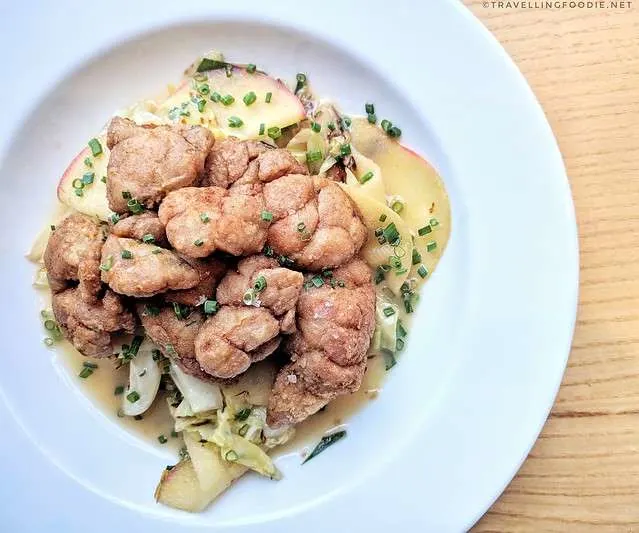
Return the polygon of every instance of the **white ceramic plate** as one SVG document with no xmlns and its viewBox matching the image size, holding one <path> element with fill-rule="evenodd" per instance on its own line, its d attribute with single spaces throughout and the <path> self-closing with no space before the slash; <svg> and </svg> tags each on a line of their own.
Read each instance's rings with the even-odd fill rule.
<svg viewBox="0 0 639 533">
<path fill-rule="evenodd" d="M 0 518 L 7 531 L 133 531 L 174 532 L 176 524 L 226 531 L 266 532 L 386 531 L 390 525 L 401 531 L 462 531 L 478 519 L 509 482 L 535 440 L 551 406 L 564 369 L 572 335 L 577 297 L 578 256 L 573 204 L 559 151 L 542 111 L 519 72 L 488 32 L 457 2 L 270 2 L 136 2 L 57 2 L 35 9 L 27 3 L 14 3 L 0 21 L 3 74 L 2 86 L 0 227 L 3 363 L 0 375 L 3 473 Z M 319 94 L 334 96 L 347 111 L 359 112 L 367 99 L 403 127 L 403 141 L 425 154 L 440 169 L 450 193 L 454 221 L 449 248 L 425 292 L 408 347 L 380 398 L 352 420 L 348 439 L 302 468 L 296 456 L 279 461 L 286 479 L 276 484 L 248 475 L 204 515 L 188 515 L 155 504 L 151 495 L 162 466 L 174 459 L 138 441 L 100 414 L 42 344 L 37 301 L 30 288 L 31 272 L 22 255 L 46 217 L 60 173 L 78 150 L 117 108 L 151 93 L 175 78 L 196 54 L 211 48 L 224 50 L 232 60 L 251 61 L 281 76 L 308 71 Z"/>
</svg>

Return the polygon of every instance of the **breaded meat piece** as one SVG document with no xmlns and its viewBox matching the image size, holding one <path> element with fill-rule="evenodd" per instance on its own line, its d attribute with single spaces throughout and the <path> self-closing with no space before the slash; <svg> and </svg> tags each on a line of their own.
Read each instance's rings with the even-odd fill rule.
<svg viewBox="0 0 639 533">
<path fill-rule="evenodd" d="M 137 312 L 146 333 L 161 350 L 164 355 L 179 365 L 183 371 L 200 379 L 210 380 L 211 376 L 202 370 L 195 357 L 195 338 L 205 319 L 199 311 L 193 311 L 186 318 L 180 319 L 171 306 L 158 307 L 150 303 L 145 304 L 139 303 L 137 307 Z"/>
<path fill-rule="evenodd" d="M 189 187 L 170 193 L 161 204 L 159 211 L 159 218 L 165 226 L 168 239 L 172 246 L 180 253 L 193 258 L 207 257 L 218 249 L 237 256 L 249 255 L 260 252 L 265 244 L 268 222 L 263 219 L 264 203 L 261 195 L 234 193 L 219 187 Z"/>
<path fill-rule="evenodd" d="M 262 278 L 266 285 L 263 290 L 255 292 L 255 304 L 270 311 L 275 318 L 280 322 L 280 332 L 285 333 L 292 333 L 295 328 L 295 310 L 298 299 L 301 292 L 304 279 L 301 273 L 280 266 L 276 260 L 262 255 L 256 255 L 244 259 L 239 262 L 236 270 L 228 273 L 222 280 L 217 289 L 217 300 L 220 305 L 229 305 L 242 306 L 246 290 L 254 290 L 257 279 Z"/>
<path fill-rule="evenodd" d="M 262 360 L 275 351 L 280 343 L 279 333 L 280 329 L 279 321 L 275 319 L 268 309 L 249 306 L 223 306 L 215 315 L 207 319 L 197 334 L 195 341 L 195 351 L 197 360 L 204 371 L 217 378 L 226 379 L 234 377 L 246 371 L 252 363 Z"/>
<path fill-rule="evenodd" d="M 99 222 L 83 214 L 76 213 L 69 216 L 56 226 L 49 239 L 43 258 L 51 289 L 54 293 L 64 290 L 69 285 L 68 281 L 79 281 L 80 289 L 79 295 L 88 302 L 95 301 L 101 287 L 99 266 L 100 262 L 100 255 L 103 242 L 103 229 Z"/>
<path fill-rule="evenodd" d="M 202 185 L 207 186 L 217 186 L 223 188 L 228 188 L 238 179 L 244 175 L 251 161 L 270 148 L 268 146 L 258 141 L 250 140 L 243 141 L 233 138 L 229 138 L 224 140 L 216 142 L 209 154 L 206 161 L 205 170 L 205 177 L 203 178 Z"/>
<path fill-rule="evenodd" d="M 375 326 L 375 292 L 369 268 L 363 261 L 356 259 L 332 272 L 333 283 L 325 283 L 318 288 L 309 283 L 298 300 L 297 311 L 297 331 L 287 341 L 285 349 L 291 356 L 291 361 L 279 371 L 269 402 L 267 421 L 270 426 L 279 427 L 298 423 L 314 413 L 338 396 L 356 391 L 360 387 L 366 366 L 366 356 Z"/>
<path fill-rule="evenodd" d="M 128 213 L 128 203 L 131 199 L 148 208 L 158 205 L 168 192 L 181 188 L 198 184 L 204 171 L 205 160 L 214 141 L 214 137 L 208 129 L 198 126 L 170 125 L 139 125 L 126 118 L 114 117 L 109 125 L 107 133 L 107 145 L 110 150 L 110 156 L 107 169 L 107 195 L 110 208 L 117 213 Z"/>
<path fill-rule="evenodd" d="M 228 269 L 225 263 L 213 257 L 205 259 L 194 259 L 186 257 L 182 258 L 197 271 L 200 279 L 199 283 L 191 289 L 171 291 L 167 292 L 163 298 L 168 302 L 174 302 L 193 307 L 201 305 L 206 299 L 214 299 L 216 289 L 220 281 L 224 276 Z"/>
<path fill-rule="evenodd" d="M 156 213 L 147 211 L 140 214 L 129 216 L 120 220 L 112 227 L 111 231 L 115 236 L 134 239 L 151 243 L 164 247 L 168 245 L 165 230 Z"/>
<path fill-rule="evenodd" d="M 292 258 L 299 267 L 314 271 L 343 265 L 355 256 L 366 240 L 367 232 L 355 205 L 337 183 L 324 178 L 293 174 L 284 176 L 264 185 L 263 193 L 266 210 L 273 214 L 273 222 L 268 229 L 268 243 L 276 253 Z"/>
<path fill-rule="evenodd" d="M 200 276 L 195 268 L 190 265 L 173 251 L 150 244 L 143 243 L 136 240 L 109 235 L 102 249 L 102 258 L 100 268 L 102 272 L 102 281 L 106 283 L 117 293 L 135 297 L 148 297 L 171 290 L 189 289 L 195 287 L 200 281 Z"/>
<path fill-rule="evenodd" d="M 63 334 L 74 346 L 78 351 L 84 355 L 92 357 L 107 357 L 113 355 L 112 334 L 122 332 L 133 333 L 135 326 L 135 319 L 132 313 L 125 308 L 119 296 L 108 289 L 102 298 L 91 303 L 82 298 L 80 288 L 71 288 L 62 292 L 53 294 L 52 301 L 53 312 Z"/>
</svg>

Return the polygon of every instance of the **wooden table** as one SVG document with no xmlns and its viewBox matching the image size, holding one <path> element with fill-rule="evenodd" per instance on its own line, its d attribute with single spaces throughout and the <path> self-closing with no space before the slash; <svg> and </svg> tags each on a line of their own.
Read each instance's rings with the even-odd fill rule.
<svg viewBox="0 0 639 533">
<path fill-rule="evenodd" d="M 572 187 L 579 226 L 581 254 L 581 288 L 578 320 L 570 361 L 555 405 L 540 438 L 514 481 L 475 528 L 475 532 L 639 532 L 639 0 L 624 9 L 535 9 L 484 7 L 482 0 L 464 0 L 477 17 L 490 29 L 514 59 L 540 100 L 561 147 Z"/>
</svg>

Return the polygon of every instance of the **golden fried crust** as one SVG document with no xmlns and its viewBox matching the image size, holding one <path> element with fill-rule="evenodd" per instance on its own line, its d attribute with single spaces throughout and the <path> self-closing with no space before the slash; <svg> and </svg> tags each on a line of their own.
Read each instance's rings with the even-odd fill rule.
<svg viewBox="0 0 639 533">
<path fill-rule="evenodd" d="M 216 289 L 220 281 L 224 276 L 228 269 L 227 265 L 223 262 L 213 257 L 205 259 L 194 259 L 183 256 L 184 260 L 197 271 L 200 279 L 199 283 L 191 289 L 170 291 L 165 294 L 164 299 L 169 302 L 174 302 L 189 306 L 196 306 L 201 305 L 206 299 L 214 299 Z"/>
<path fill-rule="evenodd" d="M 249 140 L 243 142 L 233 138 L 229 138 L 216 143 L 207 157 L 205 175 L 202 185 L 209 186 L 217 186 L 223 188 L 228 188 L 237 180 L 244 175 L 250 162 L 256 158 L 262 153 L 269 149 L 266 145 L 257 141 Z"/>
<path fill-rule="evenodd" d="M 195 338 L 205 319 L 199 311 L 194 311 L 185 319 L 179 319 L 172 307 L 163 307 L 150 312 L 148 307 L 144 304 L 137 304 L 137 311 L 138 315 L 147 335 L 158 345 L 166 357 L 178 364 L 183 371 L 201 379 L 210 380 L 211 376 L 202 370 L 195 357 Z"/>
<path fill-rule="evenodd" d="M 129 216 L 118 221 L 113 227 L 111 231 L 115 236 L 141 240 L 148 235 L 154 238 L 154 243 L 160 246 L 165 246 L 169 243 L 166 238 L 165 230 L 156 213 L 147 211 L 141 214 Z"/>
<path fill-rule="evenodd" d="M 162 203 L 159 210 L 159 218 L 165 226 L 169 242 L 179 252 L 189 257 L 198 258 L 206 257 L 218 250 L 239 256 L 248 255 L 260 252 L 265 244 L 268 222 L 261 219 L 264 205 L 261 195 L 246 194 L 228 191 L 219 187 L 184 188 L 170 193 Z"/>
<path fill-rule="evenodd" d="M 128 209 L 126 196 L 130 196 L 141 204 L 149 208 L 156 206 L 168 192 L 181 188 L 197 184 L 204 171 L 204 164 L 209 151 L 214 142 L 211 132 L 204 127 L 179 125 L 163 126 L 147 125 L 139 126 L 129 119 L 115 117 L 110 123 L 107 134 L 107 145 L 111 151 L 107 171 L 107 195 L 110 208 L 117 213 L 125 213 Z"/>
<path fill-rule="evenodd" d="M 287 175 L 264 185 L 265 208 L 274 215 L 274 222 L 269 228 L 267 242 L 277 253 L 291 257 L 299 266 L 314 271 L 339 266 L 353 258 L 365 241 L 367 232 L 355 205 L 336 183 L 324 178 L 312 177 L 301 175 Z"/>
<path fill-rule="evenodd" d="M 122 331 L 132 333 L 135 327 L 135 318 L 124 306 L 119 296 L 108 289 L 103 298 L 92 303 L 88 302 L 81 297 L 80 288 L 72 288 L 53 295 L 52 300 L 53 313 L 65 337 L 84 355 L 95 357 L 107 357 L 113 355 L 113 349 L 111 341 L 111 334 Z"/>
<path fill-rule="evenodd" d="M 262 360 L 276 350 L 279 345 L 279 323 L 267 309 L 245 306 L 240 307 L 230 306 L 224 306 L 213 316 L 208 318 L 198 333 L 195 342 L 196 357 L 203 370 L 215 377 L 225 379 L 234 377 L 246 371 L 252 362 Z"/>
<path fill-rule="evenodd" d="M 43 257 L 51 289 L 54 293 L 66 289 L 69 281 L 79 281 L 81 289 L 80 295 L 89 302 L 95 301 L 101 288 L 99 269 L 100 259 L 100 253 L 103 241 L 103 233 L 100 224 L 88 216 L 76 213 L 69 216 L 60 223 L 50 237 Z"/>
<path fill-rule="evenodd" d="M 146 244 L 135 240 L 110 235 L 104 244 L 102 251 L 102 281 L 108 284 L 114 291 L 128 296 L 139 297 L 148 297 L 171 290 L 189 289 L 195 287 L 200 281 L 200 277 L 197 271 L 174 252 L 151 244 Z M 130 258 L 122 257 L 130 254 Z"/>
<path fill-rule="evenodd" d="M 314 413 L 337 396 L 355 391 L 360 387 L 366 365 L 366 357 L 375 325 L 375 294 L 369 268 L 362 260 L 356 259 L 333 271 L 334 288 L 330 283 L 324 283 L 320 288 L 312 287 L 304 290 L 299 298 L 297 308 L 297 331 L 289 339 L 285 347 L 291 358 L 291 363 L 285 366 L 277 377 L 268 408 L 268 425 L 279 426 L 297 423 Z"/>
</svg>

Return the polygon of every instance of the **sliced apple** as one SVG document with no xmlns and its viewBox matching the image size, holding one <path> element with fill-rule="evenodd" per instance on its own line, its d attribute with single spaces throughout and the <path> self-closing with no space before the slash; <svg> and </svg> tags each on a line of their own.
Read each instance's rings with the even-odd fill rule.
<svg viewBox="0 0 639 533">
<path fill-rule="evenodd" d="M 411 267 L 413 246 L 412 237 L 407 226 L 397 213 L 365 193 L 363 189 L 347 185 L 341 185 L 358 207 L 369 233 L 367 241 L 361 251 L 361 255 L 372 268 L 388 264 L 392 257 L 397 257 L 401 262 L 401 267 L 396 270 L 405 272 L 398 275 L 393 269 L 386 274 L 385 283 L 394 294 L 399 295 L 401 286 L 407 278 Z M 400 236 L 400 245 L 394 248 L 388 244 L 380 245 L 375 234 L 377 228 L 386 228 L 389 224 L 394 224 Z"/>
<path fill-rule="evenodd" d="M 190 124 L 200 124 L 215 130 L 216 126 L 224 134 L 246 139 L 255 139 L 267 136 L 269 128 L 276 127 L 281 129 L 299 122 L 305 118 L 304 107 L 298 98 L 280 81 L 260 72 L 248 73 L 244 67 L 233 67 L 228 77 L 225 68 L 202 73 L 207 77 L 206 81 L 185 80 L 168 99 L 159 106 L 155 113 L 168 118 Z M 211 100 L 212 93 L 217 93 L 223 97 L 231 96 L 235 102 L 229 105 Z M 244 101 L 244 97 L 251 92 L 255 94 L 255 101 L 247 105 Z M 241 120 L 240 127 L 231 127 L 229 121 L 233 116 Z M 208 86 L 208 93 L 204 95 L 196 89 Z M 270 102 L 266 103 L 266 95 L 270 93 Z M 260 135 L 261 124 L 264 124 L 264 132 Z M 198 109 L 198 101 L 204 101 Z"/>
<path fill-rule="evenodd" d="M 76 156 L 65 171 L 59 183 L 57 192 L 60 202 L 82 213 L 93 216 L 105 221 L 113 214 L 109 207 L 106 194 L 106 183 L 101 179 L 107 175 L 107 167 L 109 155 L 109 151 L 106 146 L 105 135 L 97 137 L 101 145 L 103 153 L 95 157 L 92 156 L 91 150 L 87 147 Z M 93 174 L 93 183 L 84 183 L 79 196 L 76 192 L 77 186 L 84 176 Z M 92 166 L 85 165 L 85 159 L 90 162 Z"/>
<path fill-rule="evenodd" d="M 347 170 L 347 174 L 346 183 L 354 188 L 361 189 L 362 192 L 370 196 L 382 204 L 386 204 L 386 193 L 381 168 L 372 160 L 365 156 L 355 149 L 352 149 L 352 155 L 356 165 L 354 171 Z"/>
<path fill-rule="evenodd" d="M 211 501 L 224 491 L 237 479 L 247 472 L 248 468 L 238 463 L 231 463 L 222 459 L 219 448 L 211 443 L 200 443 L 199 433 L 191 432 L 184 432 L 183 437 L 188 452 L 201 489 L 210 496 Z"/>
<path fill-rule="evenodd" d="M 158 485 L 155 491 L 155 498 L 158 502 L 173 508 L 191 512 L 202 512 L 219 493 L 212 490 L 207 492 L 202 489 L 191 460 L 184 460 L 171 468 L 164 470 Z"/>
<path fill-rule="evenodd" d="M 422 258 L 421 262 L 414 266 L 410 275 L 418 280 L 422 279 L 416 272 L 422 262 L 429 274 L 433 271 L 445 248 L 450 234 L 451 226 L 450 204 L 443 182 L 434 168 L 425 160 L 417 154 L 386 135 L 379 127 L 372 125 L 364 118 L 355 118 L 352 122 L 352 144 L 364 155 L 372 159 L 381 169 L 387 194 L 391 196 L 399 196 L 405 204 L 400 214 L 415 239 L 415 246 Z"/>
</svg>

